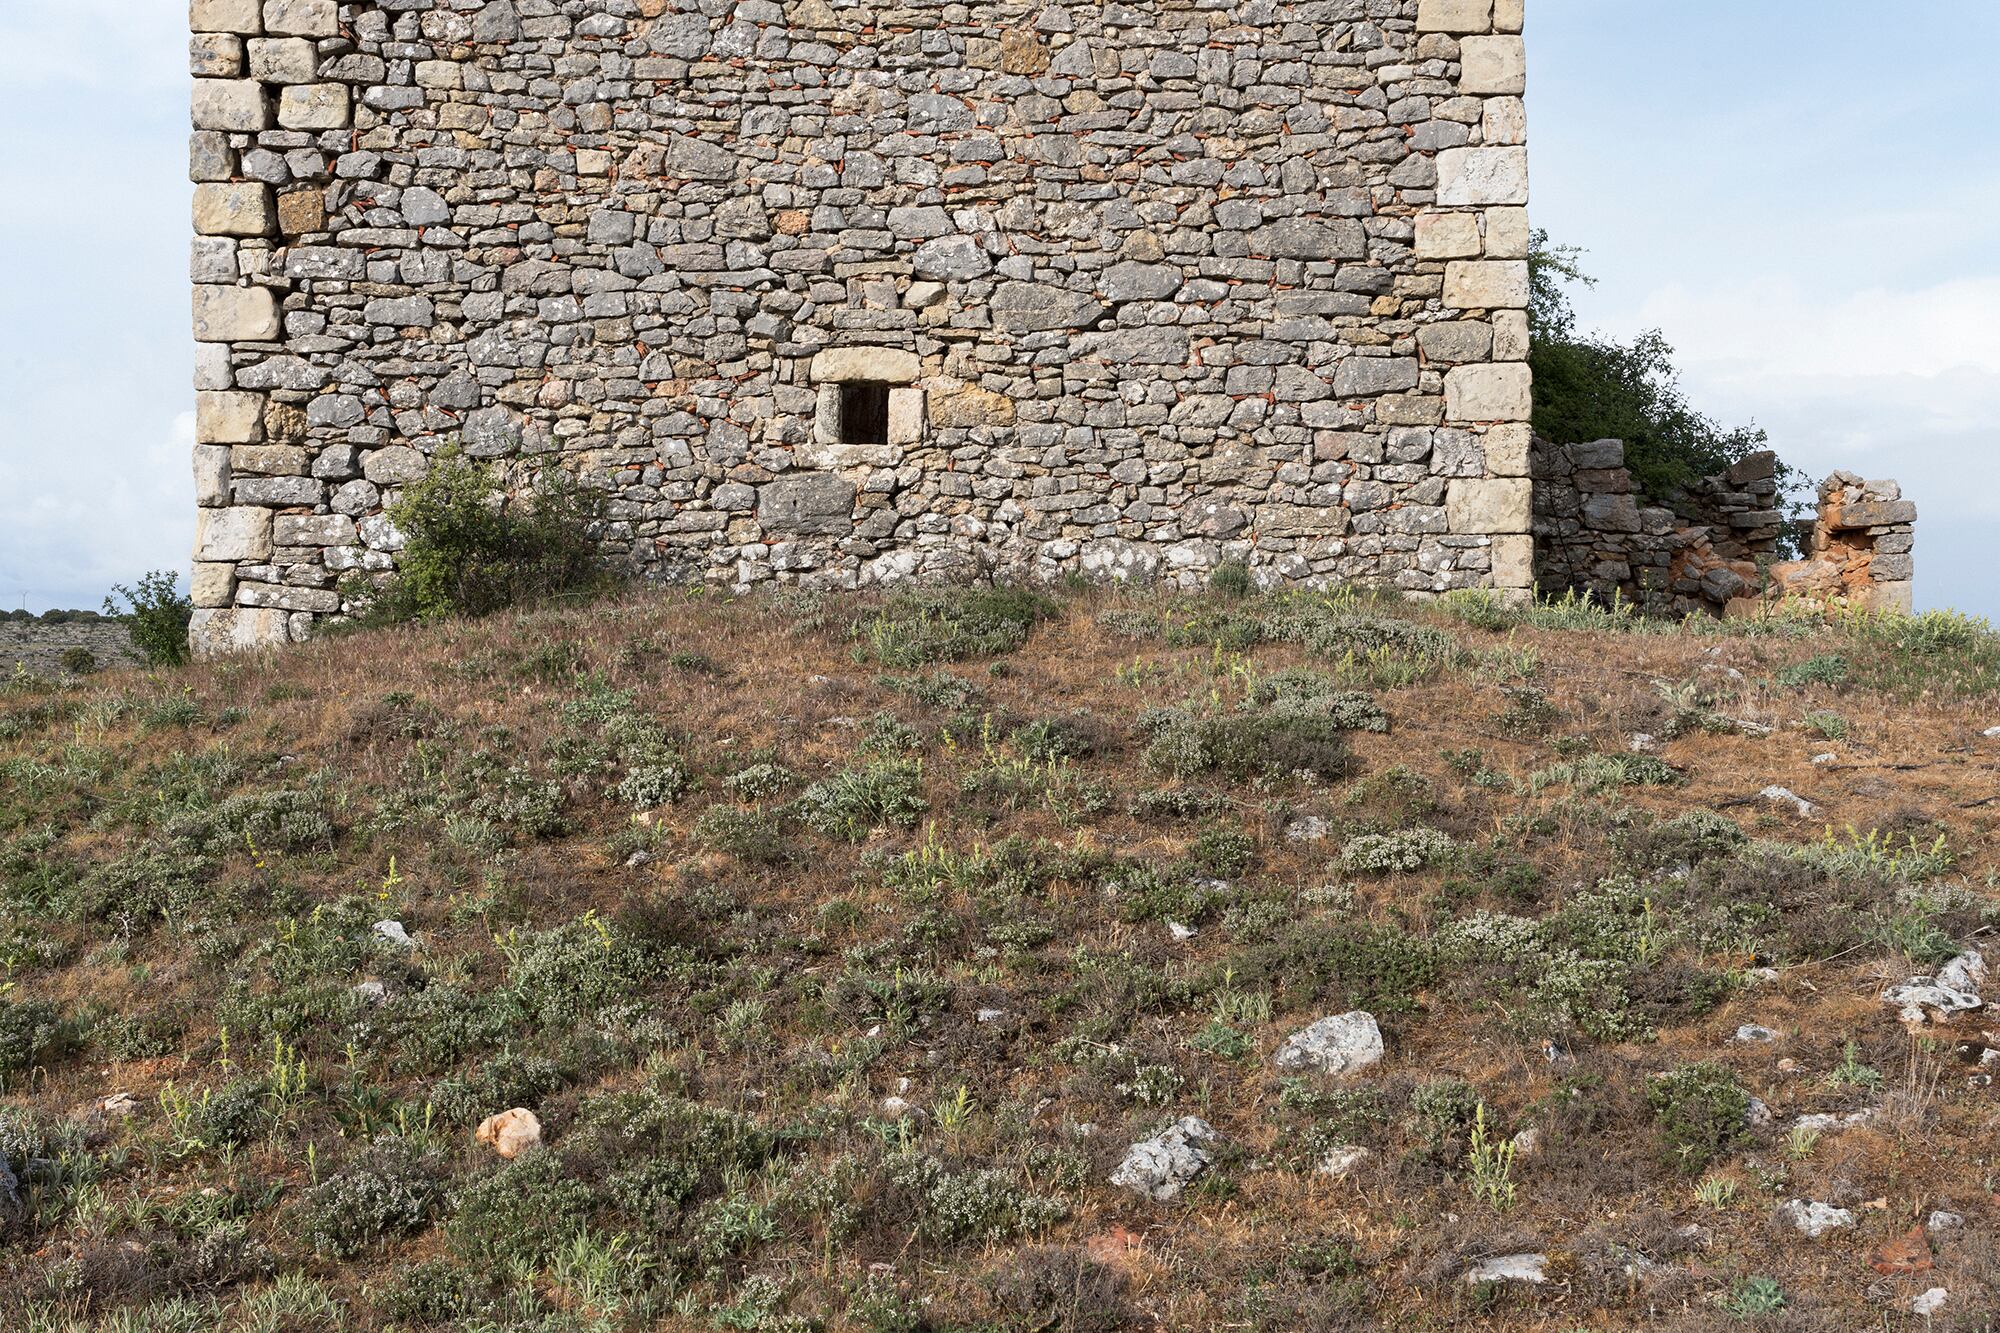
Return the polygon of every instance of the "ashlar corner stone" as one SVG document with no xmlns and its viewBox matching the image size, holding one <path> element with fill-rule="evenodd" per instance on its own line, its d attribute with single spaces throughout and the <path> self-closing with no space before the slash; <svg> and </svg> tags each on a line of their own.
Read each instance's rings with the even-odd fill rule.
<svg viewBox="0 0 2000 1333">
<path fill-rule="evenodd" d="M 1445 380 L 1447 420 L 1461 424 L 1522 422 L 1530 419 L 1532 408 L 1532 380 L 1529 367 L 1522 363 L 1461 366 L 1449 372 Z"/>
<path fill-rule="evenodd" d="M 1496 479 L 1458 479 L 1450 483 L 1446 500 L 1447 517 L 1452 533 L 1465 535 L 1526 533 L 1531 525 L 1532 482 L 1525 478 L 1500 478 Z"/>
<path fill-rule="evenodd" d="M 262 32 L 261 0 L 190 0 L 190 30 L 199 33 L 229 33 L 241 35 L 254 35 Z"/>
<path fill-rule="evenodd" d="M 271 34 L 315 38 L 339 36 L 338 10 L 336 0 L 265 0 L 263 15 L 264 29 Z"/>
<path fill-rule="evenodd" d="M 201 236 L 258 237 L 269 235 L 276 222 L 274 202 L 270 186 L 255 182 L 201 183 L 195 187 L 193 199 L 193 219 L 195 231 Z"/>
<path fill-rule="evenodd" d="M 1493 0 L 1420 0 L 1417 18 L 1417 32 L 1422 33 L 1443 33 L 1457 35 L 1489 33 L 1493 27 Z"/>
<path fill-rule="evenodd" d="M 1467 36 L 1461 43 L 1462 74 L 1459 91 L 1466 95 L 1520 95 L 1526 91 L 1526 53 L 1523 38 L 1511 35 Z"/>
<path fill-rule="evenodd" d="M 270 103 L 263 84 L 253 80 L 195 79 L 192 100 L 192 116 L 195 129 L 245 133 L 261 132 L 270 126 Z"/>
<path fill-rule="evenodd" d="M 1499 205 L 1525 205 L 1529 199 L 1529 171 L 1527 149 L 1520 146 L 1449 149 L 1438 155 L 1438 203 L 1450 207 L 1479 207 Z"/>
<path fill-rule="evenodd" d="M 272 292 L 266 288 L 203 284 L 193 287 L 193 328 L 196 341 L 212 343 L 272 341 L 278 336 L 281 326 L 278 305 Z"/>
</svg>

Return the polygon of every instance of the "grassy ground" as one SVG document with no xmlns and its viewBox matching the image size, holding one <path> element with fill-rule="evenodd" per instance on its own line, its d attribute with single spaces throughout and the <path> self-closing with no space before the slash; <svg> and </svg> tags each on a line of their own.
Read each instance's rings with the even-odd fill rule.
<svg viewBox="0 0 2000 1333">
<path fill-rule="evenodd" d="M 737 600 L 654 591 L 591 607 L 338 638 L 277 657 L 58 685 L 19 675 L 0 697 L 0 1146 L 0 1327 L 24 1329 L 1550 1329 L 1986 1329 L 2000 1303 L 1995 1099 L 1979 1015 L 1908 1031 L 1879 992 L 1985 939 L 2000 895 L 2000 640 L 1954 619 L 1661 627 L 1568 606 L 1511 614 L 1474 599 L 1424 608 L 1346 597 L 1204 599 L 982 591 L 907 597 Z M 1214 1163 L 1174 1201 L 1142 1200 L 1107 1183 L 1128 1145 L 1187 1115 L 1214 1126 Z M 1377 1016 L 1387 1058 L 1344 1079 L 1279 1070 L 1272 1057 L 1289 1033 L 1352 1008 Z M 472 1136 L 484 1117 L 517 1106 L 538 1114 L 546 1144 L 506 1164 Z M 1851 1222 L 1814 1241 L 1773 1219 L 1794 1198 L 1848 1210 Z M 1541 1286 L 1465 1281 L 1481 1258 L 1546 1254 Z M 1930 1322 L 1906 1311 L 1930 1287 L 1950 1292 Z M 1813 803 L 1811 816 L 1758 794 L 1776 784 Z M 1319 1168 L 1353 1146 L 1369 1153 L 1340 1178 Z M 1800 1115 L 1856 1113 L 1858 1124 L 1798 1128 Z"/>
</svg>

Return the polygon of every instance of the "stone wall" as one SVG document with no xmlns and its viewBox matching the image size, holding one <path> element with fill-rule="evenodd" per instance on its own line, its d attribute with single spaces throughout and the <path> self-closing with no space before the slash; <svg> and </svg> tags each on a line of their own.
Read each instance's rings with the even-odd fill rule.
<svg viewBox="0 0 2000 1333">
<path fill-rule="evenodd" d="M 1733 601 L 1756 594 L 1776 556 L 1782 520 L 1775 454 L 1757 452 L 1721 474 L 1689 485 L 1668 507 L 1645 505 L 1624 462 L 1624 444 L 1616 439 L 1563 446 L 1536 437 L 1532 445 L 1536 584 L 1545 596 L 1576 590 L 1606 601 L 1617 598 L 1650 614 L 1670 616 L 1724 612 Z"/>
<path fill-rule="evenodd" d="M 1915 506 L 1904 500 L 1894 481 L 1867 481 L 1838 471 L 1819 486 L 1817 511 L 1804 560 L 1779 563 L 1776 556 L 1785 521 L 1775 453 L 1757 452 L 1716 476 L 1697 481 L 1672 497 L 1671 507 L 1644 506 L 1624 461 L 1624 444 L 1614 440 L 1563 446 L 1535 437 L 1532 449 L 1536 584 L 1542 596 L 1576 591 L 1606 602 L 1615 597 L 1652 615 L 1751 614 L 1785 600 L 1906 612 L 1912 607 Z"/>
<path fill-rule="evenodd" d="M 852 585 L 975 574 L 1195 577 L 1222 560 L 1248 560 L 1263 581 L 1375 580 L 1417 592 L 1530 584 L 1523 0 L 1140 0 L 1119 4 L 647 0 L 193 0 L 194 325 L 198 346 L 197 644 L 207 651 L 301 637 L 341 607 L 342 576 L 390 570 L 401 539 L 382 511 L 449 438 L 522 481 L 557 464 L 610 491 L 607 548 L 641 574 L 741 586 L 777 579 Z"/>
<path fill-rule="evenodd" d="M 132 645 L 130 629 L 124 623 L 113 621 L 60 622 L 0 620 L 0 672 L 11 674 L 18 669 L 45 676 L 63 675 L 63 654 L 78 647 L 90 652 L 98 669 L 136 665 L 141 661 Z"/>
<path fill-rule="evenodd" d="M 1909 613 L 1913 606 L 1915 504 L 1903 499 L 1899 485 L 1892 481 L 1867 479 L 1839 470 L 1819 486 L 1817 511 L 1805 559 L 1776 566 L 1772 571 L 1772 596 L 1822 603 L 1842 603 L 1874 610 Z"/>
</svg>

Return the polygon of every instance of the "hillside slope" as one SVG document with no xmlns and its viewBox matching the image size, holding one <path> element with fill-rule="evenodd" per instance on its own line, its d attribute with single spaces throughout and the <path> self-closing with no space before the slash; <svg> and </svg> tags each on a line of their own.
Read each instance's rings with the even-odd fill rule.
<svg viewBox="0 0 2000 1333">
<path fill-rule="evenodd" d="M 0 697 L 0 1318 L 6 1328 L 927 1329 L 1988 1328 L 2000 1302 L 1995 1104 L 1980 954 L 2000 905 L 1999 641 L 1956 619 L 1655 627 L 1570 606 L 1510 614 L 1474 599 L 1424 608 L 1344 596 L 1226 599 L 981 590 L 870 599 L 638 593 L 601 605 L 329 640 L 278 657 L 56 685 L 18 676 Z M 1942 983 L 1885 1004 L 1884 988 L 1943 971 Z"/>
</svg>

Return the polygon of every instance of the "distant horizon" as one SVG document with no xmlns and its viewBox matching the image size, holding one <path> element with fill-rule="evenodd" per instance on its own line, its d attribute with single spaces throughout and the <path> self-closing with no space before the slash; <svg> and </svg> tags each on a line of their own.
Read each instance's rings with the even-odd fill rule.
<svg viewBox="0 0 2000 1333">
<path fill-rule="evenodd" d="M 1762 424 L 1781 459 L 1818 480 L 1837 468 L 1899 481 L 1917 505 L 1917 602 L 2000 620 L 2000 586 L 1985 573 L 2000 527 L 2000 488 L 1964 485 L 1994 468 L 2000 384 L 2000 145 L 1978 132 L 1985 84 L 1975 62 L 2000 39 L 2000 6 L 1939 0 L 1929 21 L 1957 34 L 1949 53 L 1881 42 L 1879 8 L 1853 0 L 1827 0 L 1806 27 L 1795 16 L 1709 0 L 1534 0 L 1529 12 L 1532 220 L 1558 243 L 1580 246 L 1599 286 L 1573 294 L 1582 324 L 1624 339 L 1656 326 L 1676 348 L 1691 403 L 1726 426 Z M 187 44 L 183 6 L 71 0 L 0 14 L 0 105 L 14 131 L 0 143 L 0 248 L 12 256 L 77 256 L 75 262 L 19 262 L 0 276 L 0 400 L 10 405 L 0 489 L 12 502 L 0 536 L 0 608 L 87 610 L 152 568 L 189 572 L 194 514 L 192 354 L 188 322 Z"/>
</svg>

